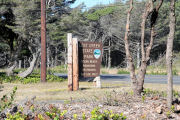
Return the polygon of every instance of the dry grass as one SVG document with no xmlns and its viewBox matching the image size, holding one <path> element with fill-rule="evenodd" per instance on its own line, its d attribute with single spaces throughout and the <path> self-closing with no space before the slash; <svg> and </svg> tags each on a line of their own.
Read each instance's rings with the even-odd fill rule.
<svg viewBox="0 0 180 120">
<path fill-rule="evenodd" d="M 111 69 L 105 68 L 101 68 L 101 74 L 117 74 L 118 73 L 118 69 L 116 68 L 109 68 Z"/>
<path fill-rule="evenodd" d="M 167 84 L 155 84 L 147 83 L 149 84 L 145 84 L 144 87 L 147 88 L 152 89 L 150 90 L 164 91 L 166 92 L 167 90 Z M 180 93 L 180 85 L 174 85 L 173 88 L 175 91 L 179 91 Z"/>
<path fill-rule="evenodd" d="M 130 84 L 130 83 L 117 82 L 113 83 L 102 83 L 102 89 L 94 88 L 96 87 L 92 84 L 94 83 L 82 82 L 80 82 L 80 90 L 75 92 L 71 92 L 67 90 L 67 82 L 62 82 L 64 83 L 49 83 L 41 84 L 43 83 L 35 84 L 11 84 L 9 83 L 3 84 L 3 87 L 0 92 L 0 99 L 2 96 L 3 95 L 11 92 L 14 86 L 17 86 L 18 88 L 16 95 L 15 101 L 21 101 L 27 98 L 31 98 L 34 96 L 36 96 L 36 100 L 38 101 L 59 100 L 75 100 L 79 99 L 90 100 L 97 97 L 102 96 L 107 92 L 110 92 L 114 90 L 117 92 L 127 91 L 127 92 L 131 91 Z M 145 88 L 149 88 L 153 90 L 164 91 L 166 91 L 166 84 L 145 84 Z M 174 88 L 176 91 L 180 91 L 180 86 L 176 85 L 175 84 Z"/>
<path fill-rule="evenodd" d="M 0 95 L 0 99 L 2 96 L 3 95 L 11 92 L 14 86 L 17 86 L 18 88 L 16 95 L 16 101 L 20 101 L 26 98 L 31 98 L 35 95 L 37 99 L 35 100 L 63 100 L 80 99 L 91 99 L 94 95 L 94 97 L 97 96 L 102 95 L 102 94 L 107 92 L 108 91 L 115 90 L 120 91 L 123 89 L 129 89 L 129 85 L 122 83 L 113 84 L 103 83 L 102 86 L 104 88 L 100 89 L 97 89 L 93 84 L 93 83 L 84 82 L 80 82 L 80 90 L 76 92 L 71 92 L 67 91 L 67 82 L 62 82 L 64 83 L 49 83 L 41 84 L 43 83 L 35 84 L 25 84 L 27 85 L 21 84 L 11 84 L 9 83 L 3 84 L 2 92 L 1 90 Z"/>
</svg>

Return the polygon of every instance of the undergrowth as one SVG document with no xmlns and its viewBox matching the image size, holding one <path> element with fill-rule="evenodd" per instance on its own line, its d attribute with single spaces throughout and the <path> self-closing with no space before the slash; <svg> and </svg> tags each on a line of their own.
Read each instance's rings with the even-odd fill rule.
<svg viewBox="0 0 180 120">
<path fill-rule="evenodd" d="M 59 108 L 51 104 L 50 103 L 48 107 L 47 105 L 45 110 L 45 108 L 41 108 L 44 110 L 42 110 L 31 101 L 27 101 L 23 106 L 17 106 L 13 107 L 12 105 L 13 105 L 14 98 L 17 88 L 15 86 L 12 92 L 9 97 L 6 95 L 3 96 L 0 100 L 0 119 L 13 120 L 62 120 L 66 119 L 79 120 L 79 119 L 86 120 L 125 120 L 128 118 L 122 113 L 118 114 L 113 112 L 112 110 L 100 110 L 100 108 L 99 107 L 95 107 L 90 113 L 92 114 L 90 115 L 85 114 L 87 113 L 83 113 L 73 114 L 67 115 L 68 111 L 69 110 L 62 110 Z M 31 114 L 25 112 L 27 108 L 27 106 L 29 110 L 28 110 Z"/>
<path fill-rule="evenodd" d="M 17 76 L 13 75 L 15 76 L 6 76 L 6 74 L 1 74 L 0 78 L 0 82 L 1 81 L 4 83 L 21 83 L 25 84 L 32 83 L 39 83 L 41 79 L 40 76 L 40 74 L 36 73 L 34 73 L 29 76 L 25 78 L 21 78 Z M 59 76 L 55 76 L 53 75 L 47 74 L 46 78 L 47 82 L 62 82 L 66 80 L 66 79 L 58 77 Z"/>
<path fill-rule="evenodd" d="M 13 103 L 16 91 L 17 91 L 17 87 L 14 87 L 14 88 L 11 94 L 10 95 L 10 96 L 6 95 L 2 95 L 4 96 L 0 99 L 0 113 L 5 109 L 11 107 L 11 106 Z"/>
<path fill-rule="evenodd" d="M 167 96 L 167 92 L 166 91 L 162 91 L 152 90 L 148 88 L 145 88 L 143 92 L 143 95 L 148 96 L 155 96 L 162 97 L 166 98 Z M 180 98 L 180 92 L 173 90 L 173 94 L 174 98 Z"/>
</svg>

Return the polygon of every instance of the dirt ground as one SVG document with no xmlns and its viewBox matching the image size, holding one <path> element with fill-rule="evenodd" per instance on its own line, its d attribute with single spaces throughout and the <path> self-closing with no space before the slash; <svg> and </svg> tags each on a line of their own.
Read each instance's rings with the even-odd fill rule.
<svg viewBox="0 0 180 120">
<path fill-rule="evenodd" d="M 43 83 L 35 84 L 13 84 L 7 83 L 3 84 L 3 86 L 0 91 L 0 98 L 5 94 L 7 94 L 11 92 L 14 86 L 18 88 L 15 99 L 15 102 L 19 104 L 28 99 L 35 97 L 35 102 L 37 105 L 43 106 L 42 103 L 53 104 L 63 110 L 67 109 L 67 119 L 71 119 L 72 115 L 75 114 L 85 113 L 90 116 L 90 112 L 96 107 L 100 108 L 100 110 L 111 110 L 116 113 L 122 113 L 126 116 L 128 120 L 138 120 L 142 119 L 151 120 L 164 120 L 169 119 L 180 120 L 180 116 L 179 112 L 175 113 L 169 112 L 166 105 L 166 99 L 158 96 L 149 96 L 142 98 L 137 98 L 133 96 L 129 83 L 118 82 L 116 83 L 102 83 L 102 89 L 95 88 L 92 82 L 80 82 L 80 90 L 72 92 L 67 91 L 67 81 L 62 83 L 49 83 L 41 84 Z M 166 91 L 166 84 L 145 84 L 145 88 L 150 88 L 151 90 Z M 180 93 L 180 86 L 174 86 L 174 89 Z"/>
</svg>

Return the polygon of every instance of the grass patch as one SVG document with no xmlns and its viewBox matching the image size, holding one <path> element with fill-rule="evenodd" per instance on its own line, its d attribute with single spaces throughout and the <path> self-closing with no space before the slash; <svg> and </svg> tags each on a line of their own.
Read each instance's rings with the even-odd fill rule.
<svg viewBox="0 0 180 120">
<path fill-rule="evenodd" d="M 166 98 L 167 96 L 167 91 L 154 90 L 149 88 L 145 88 L 143 91 L 144 95 L 149 96 L 155 96 L 162 97 Z M 173 90 L 173 97 L 178 99 L 179 97 L 180 99 L 180 92 L 176 90 Z"/>
<path fill-rule="evenodd" d="M 1 74 L 0 77 L 0 81 L 2 81 L 2 83 L 21 83 L 25 84 L 34 83 L 39 83 L 41 79 L 40 76 L 41 75 L 37 73 L 33 73 L 29 76 L 25 78 L 21 78 L 17 76 L 6 76 L 5 72 L 4 74 Z M 58 77 L 53 75 L 47 74 L 46 78 L 47 82 L 62 82 L 66 80 L 66 79 Z"/>
<path fill-rule="evenodd" d="M 161 66 L 157 66 L 159 67 L 153 66 L 149 66 L 148 65 L 146 74 L 151 75 L 167 75 L 166 68 L 167 67 Z M 178 71 L 174 66 L 172 70 L 173 74 L 174 75 L 178 75 Z"/>
<path fill-rule="evenodd" d="M 57 66 L 52 68 L 48 68 L 48 71 L 52 73 L 67 73 L 67 65 L 60 65 L 62 66 Z"/>
<path fill-rule="evenodd" d="M 16 75 L 17 74 L 20 72 L 22 72 L 26 70 L 27 69 L 15 69 L 13 72 L 16 74 L 13 76 L 6 76 L 5 71 L 1 72 L 0 73 L 0 83 L 21 83 L 25 84 L 32 83 L 39 83 L 41 79 L 40 76 L 40 69 L 34 69 L 33 73 L 29 76 L 25 78 L 21 78 Z M 62 82 L 66 80 L 66 79 L 58 77 L 53 75 L 52 73 L 67 73 L 66 67 L 62 66 L 56 66 L 58 67 L 51 68 L 47 68 L 47 74 L 46 78 L 47 82 Z"/>
<path fill-rule="evenodd" d="M 119 69 L 117 73 L 118 74 L 129 74 L 129 71 L 123 69 Z"/>
<path fill-rule="evenodd" d="M 92 82 L 80 82 L 79 85 L 80 89 L 79 90 L 75 92 L 75 91 L 72 92 L 68 91 L 68 86 L 67 81 L 63 81 L 65 82 L 55 82 L 41 83 L 31 84 L 13 83 L 4 83 L 3 86 L 0 96 L 0 97 L 4 94 L 11 92 L 12 88 L 17 85 L 18 89 L 16 96 L 16 100 L 14 101 L 20 101 L 25 99 L 23 98 L 31 98 L 34 96 L 36 96 L 37 100 L 36 98 L 37 101 L 61 100 L 77 100 L 81 99 L 86 100 L 88 101 L 93 99 L 94 97 L 92 96 L 101 96 L 105 94 L 106 92 L 116 90 L 114 91 L 121 92 L 122 92 L 122 89 L 129 89 L 129 85 L 126 84 L 121 82 L 114 84 L 106 83 L 102 83 L 102 89 L 96 88 Z"/>
<path fill-rule="evenodd" d="M 118 69 L 116 68 L 108 68 L 110 69 L 103 67 L 99 70 L 101 70 L 101 74 L 117 74 Z"/>
</svg>

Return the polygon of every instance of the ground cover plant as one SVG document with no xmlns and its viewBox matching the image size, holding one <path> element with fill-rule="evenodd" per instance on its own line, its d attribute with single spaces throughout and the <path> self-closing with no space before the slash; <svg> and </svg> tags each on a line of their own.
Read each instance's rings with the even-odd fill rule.
<svg viewBox="0 0 180 120">
<path fill-rule="evenodd" d="M 4 95 L 0 100 L 0 119 L 13 120 L 60 120 L 71 119 L 76 120 L 80 119 L 84 120 L 88 119 L 93 120 L 126 120 L 126 116 L 123 115 L 123 113 L 119 114 L 113 113 L 112 111 L 108 110 L 100 111 L 100 109 L 99 107 L 95 107 L 90 113 L 92 114 L 90 115 L 86 115 L 86 113 L 80 114 L 82 115 L 76 114 L 71 115 L 73 114 L 66 115 L 68 111 L 69 110 L 62 110 L 54 105 L 53 104 L 43 105 L 43 107 L 42 108 L 42 104 L 36 105 L 38 104 L 34 104 L 34 98 L 30 100 L 25 101 L 24 104 L 18 105 L 13 103 L 14 101 L 15 94 L 17 89 L 15 86 L 11 94 L 10 93 L 10 97 L 7 97 L 7 95 Z"/>
<path fill-rule="evenodd" d="M 1 73 L 0 80 L 1 82 L 6 83 L 21 83 L 25 84 L 32 83 L 39 83 L 40 81 L 40 74 L 38 73 L 33 73 L 29 76 L 25 78 L 21 78 L 15 75 L 10 76 L 6 76 L 6 75 L 5 73 Z M 66 79 L 56 76 L 55 76 L 51 74 L 47 74 L 47 78 L 46 76 L 47 82 L 62 82 L 66 80 Z"/>
<path fill-rule="evenodd" d="M 44 85 L 40 83 L 33 84 L 9 83 L 5 83 L 4 82 L 0 97 L 0 99 L 2 94 L 12 93 L 12 90 L 14 86 L 18 87 L 16 94 L 15 99 L 11 107 L 7 107 L 6 111 L 10 111 L 5 114 L 0 113 L 1 117 L 6 116 L 9 120 L 18 119 L 25 119 L 50 120 L 59 120 L 63 119 L 80 120 L 112 120 L 112 117 L 114 120 L 133 119 L 150 119 L 154 120 L 159 119 L 167 119 L 171 118 L 178 119 L 179 114 L 177 110 L 177 106 L 179 105 L 178 101 L 180 97 L 180 91 L 179 86 L 175 86 L 174 97 L 174 101 L 177 101 L 173 105 L 171 110 L 167 110 L 166 97 L 166 89 L 165 85 L 153 84 L 146 84 L 142 97 L 134 97 L 133 92 L 128 84 L 124 83 L 118 83 L 114 84 L 106 83 L 102 83 L 102 89 L 98 89 L 94 87 L 92 83 L 80 82 L 80 90 L 75 92 L 68 92 L 67 87 L 67 82 L 66 82 L 55 83 L 51 82 Z M 17 112 L 9 112 L 14 110 Z"/>
</svg>

